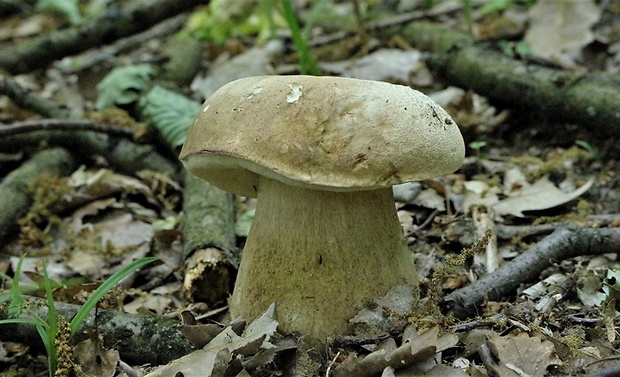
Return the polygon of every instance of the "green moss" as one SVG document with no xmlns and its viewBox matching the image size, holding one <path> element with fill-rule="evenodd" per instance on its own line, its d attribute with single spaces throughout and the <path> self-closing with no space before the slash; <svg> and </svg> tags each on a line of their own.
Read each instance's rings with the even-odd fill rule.
<svg viewBox="0 0 620 377">
<path fill-rule="evenodd" d="M 32 204 L 28 213 L 18 220 L 18 224 L 20 228 L 19 240 L 21 244 L 28 246 L 34 246 L 41 247 L 47 244 L 50 239 L 49 232 L 54 226 L 59 226 L 62 222 L 61 218 L 53 212 L 53 208 L 61 201 L 63 196 L 72 190 L 66 185 L 66 179 L 56 176 L 44 175 L 31 180 L 27 187 L 28 195 L 32 197 Z"/>
<path fill-rule="evenodd" d="M 470 247 L 463 249 L 460 253 L 453 255 L 448 255 L 442 264 L 438 265 L 434 271 L 431 280 L 431 285 L 427 295 L 428 299 L 427 304 L 427 314 L 442 316 L 438 305 L 438 301 L 441 296 L 441 282 L 451 274 L 456 272 L 466 264 L 467 260 L 475 255 L 484 251 L 487 244 L 492 236 L 491 230 L 487 230 L 485 234 L 480 240 Z"/>
</svg>

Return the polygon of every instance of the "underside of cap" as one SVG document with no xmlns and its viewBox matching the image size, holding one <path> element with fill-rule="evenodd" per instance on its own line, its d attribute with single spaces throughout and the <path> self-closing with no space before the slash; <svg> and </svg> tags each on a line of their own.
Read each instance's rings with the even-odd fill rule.
<svg viewBox="0 0 620 377">
<path fill-rule="evenodd" d="M 458 126 L 442 108 L 425 95 L 408 87 L 381 82 L 334 77 L 294 76 L 261 76 L 241 79 L 225 85 L 206 100 L 183 145 L 180 158 L 190 172 L 225 190 L 241 195 L 256 196 L 261 174 L 297 187 L 336 191 L 353 191 L 379 188 L 414 180 L 425 179 L 454 172 L 463 162 L 465 148 Z"/>
</svg>

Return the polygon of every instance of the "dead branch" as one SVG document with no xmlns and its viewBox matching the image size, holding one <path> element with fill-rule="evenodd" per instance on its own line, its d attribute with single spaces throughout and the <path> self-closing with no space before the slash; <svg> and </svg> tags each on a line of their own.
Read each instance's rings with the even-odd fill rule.
<svg viewBox="0 0 620 377">
<path fill-rule="evenodd" d="M 105 310 L 99 309 L 92 312 L 74 338 L 76 342 L 87 339 L 86 332 L 95 331 L 103 337 L 105 347 L 117 349 L 123 361 L 135 364 L 163 364 L 189 353 L 193 348 L 189 342 L 176 328 L 181 324 L 177 320 L 155 316 L 135 315 L 112 310 Z M 42 343 L 38 333 L 34 326 L 23 324 L 2 325 L 0 341 L 14 341 L 42 348 Z M 26 297 L 28 308 L 41 318 L 47 318 L 47 304 L 45 300 L 33 297 Z M 75 316 L 79 306 L 60 302 L 54 303 L 59 314 L 69 320 Z M 7 319 L 7 306 L 0 306 L 0 319 Z"/>
<path fill-rule="evenodd" d="M 23 87 L 10 76 L 0 74 L 0 95 L 6 95 L 13 102 L 17 105 L 24 108 L 30 109 L 46 117 L 55 118 L 66 118 L 70 115 L 67 110 L 60 107 L 54 102 L 39 96 L 34 92 Z"/>
<path fill-rule="evenodd" d="M 182 230 L 183 234 L 183 257 L 186 267 L 183 287 L 185 296 L 194 301 L 204 301 L 210 304 L 225 301 L 232 289 L 239 261 L 236 246 L 235 224 L 233 198 L 231 194 L 223 191 L 198 178 L 186 172 L 185 177 Z"/>
<path fill-rule="evenodd" d="M 511 239 L 516 237 L 533 236 L 549 234 L 559 228 L 574 225 L 578 225 L 573 221 L 564 221 L 560 222 L 555 222 L 532 225 L 498 225 L 496 230 L 498 239 Z M 606 226 L 615 221 L 620 221 L 620 214 L 603 214 L 599 215 L 589 215 L 582 221 L 580 226 L 595 227 L 599 227 Z"/>
<path fill-rule="evenodd" d="M 79 55 L 65 58 L 55 64 L 62 72 L 68 74 L 73 73 L 90 68 L 137 46 L 148 41 L 167 35 L 171 34 L 181 28 L 188 18 L 188 14 L 182 14 L 160 22 L 146 31 L 120 39 L 114 43 L 103 47 L 86 51 Z"/>
<path fill-rule="evenodd" d="M 81 25 L 56 31 L 39 37 L 19 45 L 3 48 L 0 52 L 0 66 L 12 73 L 25 73 L 40 68 L 46 64 L 63 57 L 76 54 L 96 46 L 112 42 L 120 38 L 140 32 L 165 19 L 186 11 L 197 5 L 209 3 L 201 0 L 163 0 L 143 1 L 135 0 L 122 10 L 118 16 L 107 13 L 98 18 L 88 21 Z"/>
<path fill-rule="evenodd" d="M 620 228 L 580 228 L 573 226 L 568 226 L 556 230 L 550 235 L 511 261 L 505 264 L 498 269 L 467 286 L 451 293 L 444 298 L 441 304 L 442 308 L 460 319 L 480 312 L 480 307 L 485 300 L 500 300 L 512 294 L 521 284 L 533 281 L 546 269 L 554 263 L 570 258 L 586 255 L 597 255 L 616 252 L 620 252 Z"/>
<path fill-rule="evenodd" d="M 122 173 L 133 174 L 138 171 L 147 169 L 170 174 L 177 173 L 178 165 L 159 154 L 153 146 L 137 144 L 125 138 L 118 138 L 111 135 L 87 131 L 72 131 L 69 138 L 66 131 L 51 130 L 33 131 L 29 129 L 29 133 L 0 137 L 0 150 L 6 153 L 23 150 L 30 146 L 37 145 L 43 141 L 50 145 L 62 146 L 80 154 L 84 156 L 103 156 Z M 14 103 L 38 112 L 47 117 L 63 119 L 69 118 L 70 114 L 55 103 L 41 97 L 36 93 L 25 89 L 9 77 L 0 75 L 0 94 L 6 94 Z M 80 121 L 66 121 L 71 123 Z"/>
<path fill-rule="evenodd" d="M 39 120 L 34 120 L 18 122 L 10 124 L 0 124 L 0 137 L 5 137 L 9 136 L 29 133 L 39 131 L 48 131 L 52 130 L 63 131 L 91 131 L 103 133 L 113 136 L 117 136 L 130 139 L 134 139 L 135 135 L 134 131 L 128 128 L 99 123 L 88 120 L 60 119 L 41 119 Z"/>
<path fill-rule="evenodd" d="M 0 17 L 7 17 L 14 14 L 22 13 L 26 12 L 30 10 L 34 7 L 35 2 L 31 0 L 2 0 L 0 3 Z"/>
<path fill-rule="evenodd" d="M 618 376 L 620 373 L 620 365 L 613 365 L 613 366 L 602 368 L 588 374 L 589 377 L 609 377 Z"/>
<path fill-rule="evenodd" d="M 509 108 L 513 108 L 528 112 L 534 111 L 555 122 L 573 122 L 578 123 L 602 136 L 620 136 L 620 76 L 611 74 L 588 74 L 545 67 L 528 62 L 515 60 L 499 52 L 490 50 L 476 45 L 472 37 L 428 22 L 414 22 L 407 26 L 402 33 L 406 40 L 414 47 L 435 53 L 427 62 L 429 66 L 454 85 L 470 89 L 484 96 L 491 98 L 494 102 Z"/>
<path fill-rule="evenodd" d="M 0 185 L 0 244 L 8 234 L 9 234 L 19 218 L 26 214 L 32 202 L 32 198 L 29 194 L 28 186 L 34 178 L 47 174 L 61 176 L 67 175 L 73 172 L 77 167 L 77 162 L 67 150 L 60 148 L 54 148 L 41 151 L 8 175 L 4 179 Z"/>
<path fill-rule="evenodd" d="M 369 32 L 377 32 L 389 28 L 409 23 L 416 20 L 427 19 L 456 12 L 462 9 L 462 5 L 457 3 L 452 3 L 445 6 L 437 7 L 431 10 L 425 11 L 414 11 L 401 14 L 385 19 L 368 23 L 365 28 Z M 359 31 L 343 31 L 315 37 L 308 42 L 309 47 L 318 47 L 339 42 L 343 40 L 357 35 Z"/>
<path fill-rule="evenodd" d="M 61 131 L 37 131 L 31 133 L 0 138 L 0 150 L 7 153 L 22 150 L 28 147 L 38 144 L 43 141 L 50 145 L 62 146 L 85 157 L 102 156 L 122 174 L 134 174 L 141 170 L 151 170 L 173 175 L 177 172 L 179 165 L 159 154 L 152 145 L 144 144 L 137 144 L 124 138 L 117 138 L 104 134 L 86 131 L 73 131 L 68 138 L 67 132 Z"/>
</svg>

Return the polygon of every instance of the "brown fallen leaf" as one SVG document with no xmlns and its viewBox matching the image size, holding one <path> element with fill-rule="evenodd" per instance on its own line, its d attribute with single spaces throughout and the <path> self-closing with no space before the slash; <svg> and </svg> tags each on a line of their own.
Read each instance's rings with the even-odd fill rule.
<svg viewBox="0 0 620 377">
<path fill-rule="evenodd" d="M 593 185 L 593 180 L 590 180 L 580 187 L 573 191 L 567 193 L 562 191 L 558 188 L 549 180 L 546 175 L 530 185 L 522 183 L 520 188 L 509 193 L 509 197 L 494 204 L 492 207 L 496 215 L 500 216 L 505 215 L 512 215 L 518 217 L 524 217 L 523 212 L 549 209 L 564 204 L 573 200 L 585 193 Z"/>
<path fill-rule="evenodd" d="M 111 377 L 115 375 L 116 370 L 116 366 L 119 361 L 119 351 L 112 349 L 105 349 L 103 346 L 103 338 L 99 335 L 91 333 L 88 339 L 79 343 L 74 347 L 73 354 L 75 360 L 80 366 L 84 375 L 91 377 Z"/>
<path fill-rule="evenodd" d="M 411 324 L 403 333 L 403 345 L 397 346 L 395 340 L 390 338 L 380 344 L 376 350 L 365 357 L 361 357 L 351 354 L 333 372 L 333 377 L 347 377 L 351 376 L 362 377 L 379 375 L 389 368 L 396 370 L 421 363 L 434 357 L 438 352 L 455 346 L 458 342 L 458 337 L 450 333 L 442 333 L 436 325 L 424 332 L 420 332 Z M 427 370 L 431 369 L 436 365 L 433 363 Z"/>
<path fill-rule="evenodd" d="M 187 377 L 201 377 L 230 375 L 231 371 L 235 371 L 234 376 L 242 372 L 237 355 L 249 355 L 259 352 L 264 349 L 269 349 L 275 346 L 268 341 L 276 332 L 278 322 L 273 319 L 275 308 L 273 303 L 266 312 L 247 326 L 241 336 L 237 335 L 231 326 L 226 327 L 201 349 L 191 353 L 164 366 L 146 376 L 147 377 L 164 377 L 180 375 Z"/>
<path fill-rule="evenodd" d="M 601 14 L 600 10 L 593 0 L 540 0 L 530 8 L 529 14 L 530 18 L 530 26 L 525 35 L 525 40 L 529 45 L 534 56 L 568 67 L 574 66 L 574 62 L 580 55 L 581 49 L 594 40 L 594 35 L 590 28 L 600 19 Z"/>
<path fill-rule="evenodd" d="M 534 377 L 547 375 L 547 368 L 551 365 L 558 365 L 562 363 L 555 355 L 555 348 L 552 342 L 544 340 L 537 336 L 530 337 L 526 332 L 515 335 L 500 336 L 498 333 L 491 333 L 487 335 L 487 344 L 489 348 L 498 362 L 494 365 L 488 364 L 487 368 L 493 370 L 496 375 L 508 377 L 513 376 L 517 376 L 521 377 L 528 376 Z"/>
</svg>

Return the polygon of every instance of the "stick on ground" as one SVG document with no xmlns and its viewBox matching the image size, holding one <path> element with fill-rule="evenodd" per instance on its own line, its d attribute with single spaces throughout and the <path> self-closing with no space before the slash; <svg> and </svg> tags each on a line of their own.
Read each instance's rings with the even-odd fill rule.
<svg viewBox="0 0 620 377">
<path fill-rule="evenodd" d="M 185 296 L 189 299 L 195 301 L 204 301 L 211 304 L 223 301 L 227 298 L 232 289 L 239 261 L 239 257 L 236 252 L 236 243 L 234 209 L 232 194 L 223 191 L 198 178 L 186 172 L 183 209 L 183 257 L 186 268 L 183 288 Z"/>
<path fill-rule="evenodd" d="M 76 334 L 75 342 L 86 340 L 86 331 L 95 331 L 103 337 L 105 347 L 117 349 L 122 359 L 126 362 L 138 365 L 150 363 L 155 365 L 163 364 L 189 353 L 193 348 L 189 342 L 175 327 L 180 324 L 177 320 L 155 316 L 136 315 L 112 310 L 94 309 Z M 27 324 L 1 325 L 0 341 L 13 341 L 43 348 L 40 336 L 34 326 Z M 47 302 L 43 299 L 24 296 L 29 309 L 42 318 L 47 318 Z M 55 306 L 59 314 L 66 318 L 71 319 L 79 309 L 78 305 L 56 302 Z M 7 306 L 0 306 L 0 319 L 7 319 Z"/>
<path fill-rule="evenodd" d="M 11 232 L 20 217 L 27 213 L 32 202 L 32 198 L 29 193 L 28 186 L 32 180 L 46 174 L 59 176 L 70 175 L 77 167 L 77 161 L 67 150 L 60 148 L 54 148 L 41 151 L 5 177 L 0 185 L 0 244 Z"/>
<path fill-rule="evenodd" d="M 494 102 L 507 107 L 529 112 L 534 111 L 555 122 L 573 122 L 581 124 L 601 136 L 620 136 L 620 92 L 618 88 L 620 76 L 616 74 L 587 74 L 541 66 L 527 61 L 519 61 L 499 52 L 479 46 L 470 36 L 427 22 L 413 22 L 403 30 L 403 36 L 413 47 L 434 53 L 427 63 L 435 71 L 452 85 L 470 89 L 493 100 Z"/>
<path fill-rule="evenodd" d="M 606 254 L 620 251 L 620 228 L 580 228 L 572 226 L 558 229 L 538 243 L 511 261 L 505 264 L 498 269 L 467 286 L 451 293 L 445 297 L 441 306 L 457 317 L 462 318 L 476 314 L 481 311 L 481 304 L 486 300 L 496 301 L 513 294 L 520 284 L 533 281 L 546 269 L 554 263 L 577 256 Z"/>
<path fill-rule="evenodd" d="M 76 54 L 96 46 L 113 42 L 118 39 L 144 30 L 165 19 L 186 11 L 190 10 L 195 6 L 206 3 L 199 0 L 154 0 L 152 1 L 134 1 L 125 7 L 117 14 L 108 11 L 100 17 L 86 22 L 80 26 L 55 31 L 18 45 L 6 47 L 0 51 L 0 66 L 14 74 L 25 73 L 40 68 L 46 64 L 63 57 Z"/>
</svg>

